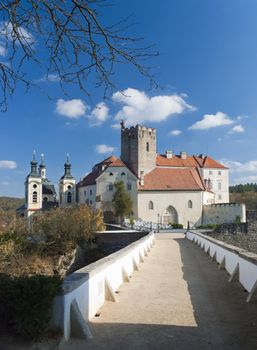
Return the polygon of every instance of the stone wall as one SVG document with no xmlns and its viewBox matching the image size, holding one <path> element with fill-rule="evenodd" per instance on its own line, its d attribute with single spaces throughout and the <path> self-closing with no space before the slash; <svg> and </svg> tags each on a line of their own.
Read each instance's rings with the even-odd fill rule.
<svg viewBox="0 0 257 350">
<path fill-rule="evenodd" d="M 203 225 L 212 224 L 237 223 L 236 222 L 240 219 L 241 223 L 247 222 L 246 221 L 246 209 L 245 204 L 229 203 L 223 203 L 225 204 L 220 204 L 204 205 L 203 208 Z"/>
</svg>

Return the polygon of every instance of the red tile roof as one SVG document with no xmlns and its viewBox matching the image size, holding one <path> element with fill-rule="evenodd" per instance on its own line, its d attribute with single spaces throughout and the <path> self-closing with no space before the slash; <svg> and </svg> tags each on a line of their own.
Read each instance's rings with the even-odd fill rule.
<svg viewBox="0 0 257 350">
<path fill-rule="evenodd" d="M 95 165 L 92 172 L 91 172 L 82 179 L 77 185 L 77 187 L 82 187 L 96 184 L 96 180 L 102 173 L 107 167 L 126 167 L 126 165 L 118 158 L 112 155 L 112 156 L 109 157 L 105 159 L 101 162 Z"/>
<path fill-rule="evenodd" d="M 144 185 L 139 185 L 138 190 L 164 190 L 168 191 L 168 190 L 172 191 L 177 190 L 195 190 L 202 191 L 206 190 L 203 182 L 199 173 L 197 169 L 193 168 L 180 169 L 176 168 L 159 168 L 157 167 L 149 173 L 144 176 Z"/>
<path fill-rule="evenodd" d="M 156 165 L 158 166 L 179 167 L 193 167 L 214 168 L 221 168 L 226 169 L 226 167 L 211 158 L 211 157 L 207 156 L 201 157 L 203 156 L 188 156 L 188 154 L 186 159 L 182 159 L 180 155 L 175 155 L 174 154 L 172 158 L 168 158 L 164 155 L 161 155 L 157 154 L 156 159 Z"/>
</svg>

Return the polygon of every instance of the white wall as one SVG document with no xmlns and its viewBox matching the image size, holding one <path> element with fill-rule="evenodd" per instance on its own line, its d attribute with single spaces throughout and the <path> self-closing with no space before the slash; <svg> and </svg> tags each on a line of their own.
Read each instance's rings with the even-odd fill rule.
<svg viewBox="0 0 257 350">
<path fill-rule="evenodd" d="M 178 223 L 182 224 L 186 229 L 189 220 L 191 226 L 195 224 L 199 225 L 201 224 L 202 208 L 202 191 L 138 191 L 138 218 L 144 221 L 158 222 L 158 215 L 159 213 L 162 220 L 164 213 L 169 206 L 173 206 L 176 210 L 178 214 Z M 152 201 L 154 205 L 154 209 L 152 210 L 149 209 L 149 202 Z M 188 208 L 188 201 L 191 200 L 193 204 L 193 208 Z"/>
<path fill-rule="evenodd" d="M 229 169 L 211 168 L 201 168 L 199 169 L 202 175 L 203 179 L 210 179 L 212 183 L 212 190 L 215 194 L 215 203 L 228 203 L 229 201 Z M 221 185 L 221 189 L 219 189 L 219 182 Z"/>
<path fill-rule="evenodd" d="M 236 223 L 236 217 L 239 216 L 241 220 L 241 222 L 246 222 L 246 208 L 244 204 L 232 204 L 229 203 L 225 204 L 203 205 L 203 223 L 204 225 L 209 224 Z"/>
<path fill-rule="evenodd" d="M 85 204 L 88 200 L 88 204 L 93 205 L 95 205 L 96 201 L 96 185 L 91 185 L 87 186 L 81 187 L 78 189 L 78 203 L 81 204 Z"/>
<path fill-rule="evenodd" d="M 147 252 L 152 246 L 155 234 L 151 233 L 146 236 L 115 253 L 108 256 L 73 273 L 65 277 L 62 288 L 63 293 L 54 299 L 53 310 L 52 327 L 62 330 L 66 341 L 70 338 L 72 327 L 71 310 L 73 301 L 76 301 L 81 315 L 84 321 L 90 320 L 104 304 L 107 299 L 106 287 L 108 283 L 114 294 L 122 283 L 131 276 L 136 267 Z"/>
<path fill-rule="evenodd" d="M 115 190 L 114 184 L 119 181 L 123 181 L 125 185 L 125 188 L 133 201 L 133 213 L 136 214 L 137 212 L 137 178 L 125 167 L 108 167 L 99 177 L 96 181 L 96 196 L 100 196 L 101 202 L 96 202 L 96 207 L 100 208 L 106 203 L 111 203 Z M 113 189 L 111 192 L 108 188 L 111 183 L 113 185 Z M 131 185 L 131 190 L 127 190 L 127 185 L 129 182 Z M 125 176 L 120 174 L 125 173 Z"/>
<path fill-rule="evenodd" d="M 249 252 L 237 247 L 226 244 L 215 239 L 193 231 L 188 231 L 186 235 L 187 238 L 200 246 L 207 253 L 220 264 L 222 263 L 227 272 L 231 275 L 230 282 L 236 275 L 236 271 L 238 274 L 239 281 L 246 291 L 250 292 L 246 300 L 248 302 L 250 301 L 253 294 L 256 290 L 257 286 L 257 255 L 253 253 Z"/>
</svg>

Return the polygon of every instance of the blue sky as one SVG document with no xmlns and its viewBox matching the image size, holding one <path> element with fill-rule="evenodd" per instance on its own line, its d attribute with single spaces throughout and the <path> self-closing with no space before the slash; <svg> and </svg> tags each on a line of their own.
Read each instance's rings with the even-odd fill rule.
<svg viewBox="0 0 257 350">
<path fill-rule="evenodd" d="M 89 101 L 84 94 L 72 85 L 69 89 L 69 97 L 63 95 L 56 82 L 40 82 L 41 86 L 54 98 L 49 99 L 37 90 L 30 90 L 27 94 L 20 86 L 9 102 L 8 111 L 0 114 L 0 196 L 5 195 L 22 197 L 24 193 L 24 180 L 29 171 L 33 149 L 35 149 L 39 160 L 41 152 L 45 154 L 48 178 L 56 185 L 63 171 L 66 153 L 70 153 L 73 174 L 78 181 L 94 164 L 113 153 L 119 157 L 120 137 L 119 130 L 115 127 L 121 116 L 127 119 L 127 124 L 141 124 L 157 128 L 158 152 L 162 153 L 169 148 L 176 152 L 185 151 L 191 154 L 207 153 L 214 158 L 222 161 L 231 168 L 231 183 L 250 182 L 257 182 L 257 139 L 256 135 L 257 115 L 257 1 L 251 0 L 162 0 L 156 6 L 156 1 L 114 0 L 115 6 L 108 13 L 108 22 L 112 23 L 131 14 L 134 25 L 130 30 L 132 35 L 145 37 L 146 43 L 155 43 L 160 55 L 152 61 L 160 88 L 149 90 L 149 82 L 130 67 L 118 67 L 114 78 L 117 88 L 108 100 L 103 101 L 101 90 L 92 89 L 93 98 Z M 42 72 L 33 68 L 30 73 L 33 79 L 42 79 Z"/>
</svg>

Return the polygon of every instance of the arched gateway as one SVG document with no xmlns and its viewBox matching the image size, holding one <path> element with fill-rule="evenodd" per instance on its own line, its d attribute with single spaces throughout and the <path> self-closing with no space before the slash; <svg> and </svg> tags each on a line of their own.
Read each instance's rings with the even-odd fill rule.
<svg viewBox="0 0 257 350">
<path fill-rule="evenodd" d="M 170 206 L 164 211 L 162 219 L 162 223 L 166 225 L 169 224 L 177 224 L 178 222 L 178 215 L 176 209 L 172 206 Z"/>
</svg>

